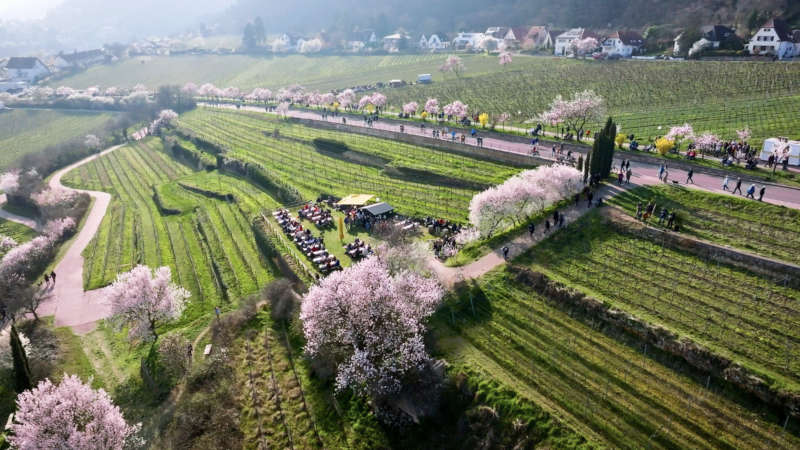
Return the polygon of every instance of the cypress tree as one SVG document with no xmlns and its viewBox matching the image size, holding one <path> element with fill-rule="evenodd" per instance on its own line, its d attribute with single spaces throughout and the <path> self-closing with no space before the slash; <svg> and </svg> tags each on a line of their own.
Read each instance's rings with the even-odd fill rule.
<svg viewBox="0 0 800 450">
<path fill-rule="evenodd" d="M 601 167 L 601 174 L 604 179 L 609 176 L 613 162 L 614 150 L 615 152 L 614 144 L 614 140 L 616 136 L 616 126 L 611 117 L 609 117 L 603 131 L 604 138 L 603 141 L 603 156 L 602 160 L 603 164 Z"/>
<path fill-rule="evenodd" d="M 32 382 L 32 377 L 27 357 L 24 348 L 17 332 L 16 328 L 12 324 L 10 335 L 10 342 L 12 353 L 15 384 L 15 389 L 18 394 L 33 387 Z"/>
<path fill-rule="evenodd" d="M 589 177 L 590 165 L 592 161 L 592 151 L 591 149 L 588 153 L 587 151 L 587 157 L 583 168 L 584 176 L 583 180 L 585 184 L 587 182 Z"/>
<path fill-rule="evenodd" d="M 583 157 L 584 156 L 580 155 L 577 162 L 577 170 L 581 172 L 583 171 Z"/>
</svg>

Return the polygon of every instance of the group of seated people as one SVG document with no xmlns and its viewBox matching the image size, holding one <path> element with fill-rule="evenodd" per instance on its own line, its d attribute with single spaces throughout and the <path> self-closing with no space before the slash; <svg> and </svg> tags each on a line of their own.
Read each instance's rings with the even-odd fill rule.
<svg viewBox="0 0 800 450">
<path fill-rule="evenodd" d="M 295 244 L 312 263 L 323 273 L 328 273 L 332 271 L 341 269 L 341 264 L 338 259 L 327 251 L 321 237 L 314 237 L 310 229 L 304 228 L 298 219 L 293 218 L 288 210 L 281 209 L 272 213 L 274 218 L 281 227 L 286 235 L 292 239 Z"/>
<path fill-rule="evenodd" d="M 430 233 L 433 235 L 447 234 L 452 233 L 454 234 L 459 232 L 461 229 L 461 225 L 449 221 L 444 219 L 437 219 L 429 217 L 426 217 L 425 221 L 425 225 Z"/>
<path fill-rule="evenodd" d="M 314 223 L 319 228 L 335 226 L 332 218 L 331 211 L 322 207 L 317 204 L 312 204 L 306 203 L 298 212 L 298 216 L 302 219 L 308 220 Z"/>
<path fill-rule="evenodd" d="M 357 237 L 354 242 L 347 244 L 343 247 L 347 255 L 354 260 L 359 260 L 368 256 L 373 253 L 371 246 Z"/>
</svg>

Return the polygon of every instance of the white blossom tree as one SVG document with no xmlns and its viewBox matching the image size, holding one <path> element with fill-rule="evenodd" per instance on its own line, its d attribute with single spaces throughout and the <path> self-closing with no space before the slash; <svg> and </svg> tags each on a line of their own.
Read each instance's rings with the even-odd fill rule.
<svg viewBox="0 0 800 450">
<path fill-rule="evenodd" d="M 576 133 L 578 139 L 580 140 L 584 127 L 588 122 L 600 120 L 605 112 L 604 99 L 592 90 L 584 90 L 573 95 L 572 99 L 566 100 L 560 95 L 555 98 L 551 104 L 549 109 L 538 116 L 538 120 L 552 125 L 565 124 Z"/>
</svg>

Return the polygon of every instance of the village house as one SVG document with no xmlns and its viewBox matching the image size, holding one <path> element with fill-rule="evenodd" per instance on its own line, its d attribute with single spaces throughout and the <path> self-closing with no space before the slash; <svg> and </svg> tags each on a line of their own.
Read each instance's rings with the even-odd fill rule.
<svg viewBox="0 0 800 450">
<path fill-rule="evenodd" d="M 5 67 L 8 78 L 12 81 L 22 81 L 32 83 L 41 79 L 51 74 L 51 72 L 48 68 L 39 58 L 33 57 L 10 57 Z"/>
<path fill-rule="evenodd" d="M 356 53 L 361 51 L 366 47 L 375 47 L 377 44 L 377 37 L 374 31 L 368 29 L 366 30 L 357 30 L 352 32 L 346 39 L 344 43 L 344 50 Z"/>
<path fill-rule="evenodd" d="M 396 52 L 403 49 L 407 48 L 409 43 L 410 38 L 407 34 L 403 33 L 396 33 L 394 34 L 388 35 L 383 38 L 383 47 L 385 51 L 392 52 Z"/>
<path fill-rule="evenodd" d="M 573 28 L 556 36 L 554 47 L 554 54 L 557 56 L 565 56 L 571 52 L 571 47 L 573 42 L 583 39 L 586 30 L 582 28 Z"/>
<path fill-rule="evenodd" d="M 639 52 L 644 44 L 644 39 L 639 33 L 631 31 L 616 31 L 607 37 L 602 43 L 603 52 L 609 55 L 618 55 L 622 57 L 628 58 Z"/>
<path fill-rule="evenodd" d="M 466 32 L 460 32 L 453 41 L 452 45 L 456 50 L 460 50 L 475 49 L 480 47 L 482 42 L 485 38 L 484 33 Z"/>
<path fill-rule="evenodd" d="M 530 27 L 517 27 L 510 29 L 504 38 L 506 43 L 506 47 L 527 50 L 549 48 L 553 48 L 553 40 L 547 27 L 543 26 L 534 26 Z"/>
<path fill-rule="evenodd" d="M 444 49 L 449 46 L 449 42 L 444 41 L 443 42 L 439 35 L 444 36 L 443 34 L 433 34 L 427 37 L 423 34 L 420 39 L 417 45 L 420 50 L 427 51 L 435 51 Z"/>
<path fill-rule="evenodd" d="M 774 56 L 780 59 L 792 58 L 796 56 L 800 56 L 800 30 L 791 30 L 786 22 L 780 19 L 772 19 L 762 25 L 749 42 L 746 47 L 751 55 L 769 55 Z"/>
</svg>

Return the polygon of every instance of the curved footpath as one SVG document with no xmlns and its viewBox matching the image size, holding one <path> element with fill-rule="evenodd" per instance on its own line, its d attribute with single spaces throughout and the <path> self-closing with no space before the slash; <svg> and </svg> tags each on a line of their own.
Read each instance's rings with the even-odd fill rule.
<svg viewBox="0 0 800 450">
<path fill-rule="evenodd" d="M 82 253 L 96 233 L 108 208 L 111 198 L 110 193 L 73 189 L 62 185 L 61 180 L 62 176 L 72 170 L 121 147 L 118 145 L 86 158 L 56 172 L 48 182 L 50 188 L 89 194 L 93 199 L 93 203 L 77 236 L 71 241 L 70 246 L 54 270 L 56 274 L 56 283 L 51 296 L 37 311 L 42 316 L 55 315 L 55 326 L 69 326 L 78 334 L 85 334 L 95 329 L 98 320 L 108 317 L 111 310 L 110 305 L 102 299 L 102 290 L 83 291 L 83 276 L 84 260 Z"/>
<path fill-rule="evenodd" d="M 38 232 L 41 232 L 41 228 L 37 221 L 33 219 L 15 214 L 2 209 L 0 209 L 0 218 L 26 226 Z M 0 208 L 7 202 L 7 197 L 5 193 L 0 196 Z"/>
</svg>

